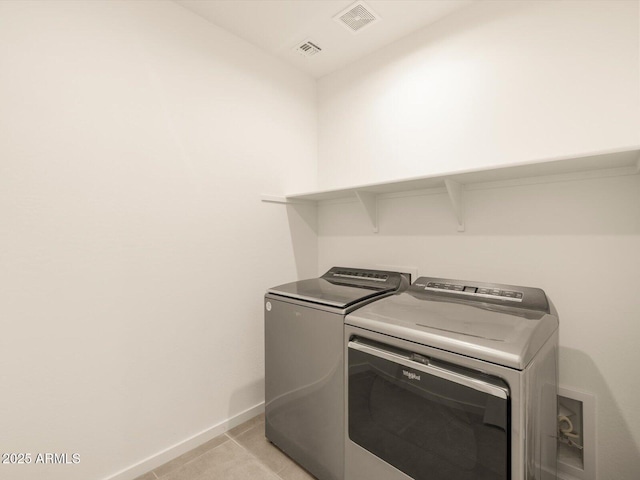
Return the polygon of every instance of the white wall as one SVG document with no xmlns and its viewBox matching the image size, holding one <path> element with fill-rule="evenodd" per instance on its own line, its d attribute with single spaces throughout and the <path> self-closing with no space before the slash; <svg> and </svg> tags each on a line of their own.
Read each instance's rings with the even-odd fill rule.
<svg viewBox="0 0 640 480">
<path fill-rule="evenodd" d="M 323 188 L 382 181 L 390 179 L 532 160 L 640 144 L 639 6 L 637 1 L 506 1 L 483 1 L 457 12 L 429 27 L 409 36 L 350 66 L 319 80 L 319 185 Z"/>
<path fill-rule="evenodd" d="M 0 478 L 64 480 L 104 479 L 263 402 L 263 319 L 261 298 L 267 286 L 316 273 L 316 236 L 295 211 L 260 203 L 260 193 L 314 188 L 316 164 L 316 82 L 171 2 L 4 2 L 0 2 L 0 363 L 0 452 L 77 452 L 82 456 L 80 465 L 0 466 Z M 143 472 L 134 469 L 120 478 L 129 478 Z"/>
<path fill-rule="evenodd" d="M 463 169 L 640 144 L 639 3 L 631 2 L 481 2 L 319 81 L 319 181 L 324 188 Z M 543 287 L 560 313 L 560 380 L 563 385 L 597 395 L 597 479 L 636 480 L 640 450 L 640 414 L 636 404 L 640 389 L 632 366 L 640 364 L 637 340 L 640 336 L 638 289 L 640 277 L 640 175 L 466 191 L 466 233 L 456 233 L 457 224 L 445 192 L 379 197 L 379 233 L 375 235 L 357 203 L 340 201 L 321 204 L 319 211 L 319 271 L 336 264 L 416 266 L 421 274 Z"/>
<path fill-rule="evenodd" d="M 0 1 L 0 417 L 0 452 L 79 452 L 82 463 L 74 466 L 0 466 L 1 479 L 103 479 L 146 458 L 224 422 L 263 401 L 262 294 L 267 286 L 314 274 L 334 264 L 416 265 L 425 274 L 542 286 L 561 310 L 561 382 L 598 395 L 600 478 L 631 479 L 639 450 L 638 384 L 628 377 L 639 358 L 633 341 L 639 336 L 637 295 L 640 186 L 638 176 L 469 192 L 467 232 L 458 235 L 444 195 L 386 198 L 380 201 L 380 234 L 373 235 L 355 203 L 320 206 L 318 247 L 311 213 L 258 202 L 260 194 L 315 189 L 317 144 L 320 157 L 317 174 L 323 187 L 512 162 L 639 143 L 638 2 L 481 2 L 320 81 L 317 131 L 314 82 L 171 2 L 22 2 Z M 134 468 L 120 478 L 143 472 Z"/>
</svg>

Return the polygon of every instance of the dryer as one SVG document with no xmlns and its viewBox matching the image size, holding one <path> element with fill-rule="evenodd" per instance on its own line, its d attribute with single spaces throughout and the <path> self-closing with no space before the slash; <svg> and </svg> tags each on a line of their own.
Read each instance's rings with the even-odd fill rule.
<svg viewBox="0 0 640 480">
<path fill-rule="evenodd" d="M 340 480 L 344 478 L 344 365 L 343 340 L 345 315 L 363 306 L 408 287 L 409 283 L 402 274 L 396 272 L 340 267 L 334 267 L 319 278 L 297 281 L 269 289 L 265 297 L 265 432 L 267 438 L 289 456 L 320 480 Z"/>
<path fill-rule="evenodd" d="M 544 291 L 536 288 L 437 278 L 421 277 L 404 293 L 375 302 L 347 315 L 345 322 L 345 371 L 347 416 L 345 426 L 345 475 L 348 480 L 556 480 L 556 452 L 558 315 Z"/>
</svg>

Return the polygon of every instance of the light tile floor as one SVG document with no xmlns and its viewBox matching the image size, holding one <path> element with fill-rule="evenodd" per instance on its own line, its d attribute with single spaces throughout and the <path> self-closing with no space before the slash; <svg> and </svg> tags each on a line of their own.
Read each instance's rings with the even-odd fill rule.
<svg viewBox="0 0 640 480">
<path fill-rule="evenodd" d="M 136 480 L 255 480 L 314 480 L 315 478 L 308 473 L 268 441 L 265 437 L 264 415 L 259 415 L 221 435 L 135 479 Z"/>
</svg>

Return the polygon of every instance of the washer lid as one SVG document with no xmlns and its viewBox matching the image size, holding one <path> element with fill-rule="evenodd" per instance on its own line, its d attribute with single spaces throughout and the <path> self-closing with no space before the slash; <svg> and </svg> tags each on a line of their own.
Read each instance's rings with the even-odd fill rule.
<svg viewBox="0 0 640 480">
<path fill-rule="evenodd" d="M 320 278 L 304 280 L 285 284 L 269 289 L 268 293 L 343 309 L 358 302 L 395 291 L 402 286 L 407 285 L 401 274 L 394 272 L 338 267 L 333 267 Z"/>
<path fill-rule="evenodd" d="M 333 284 L 327 280 L 320 278 L 289 283 L 269 289 L 268 292 L 274 294 L 320 304 L 342 308 L 346 308 L 350 305 L 357 302 L 368 298 L 373 297 L 392 291 L 394 289 L 390 288 L 383 290 L 374 290 L 366 288 Z"/>
<path fill-rule="evenodd" d="M 348 315 L 344 323 L 363 328 L 493 363 L 521 370 L 527 366 L 541 347 L 558 327 L 557 315 L 543 309 L 524 308 L 518 303 L 506 299 L 502 305 L 481 296 L 457 294 L 452 292 L 434 292 L 423 287 L 432 279 L 420 278 L 404 293 L 383 299 L 368 305 Z M 501 286 L 514 290 L 528 292 L 525 287 Z"/>
</svg>

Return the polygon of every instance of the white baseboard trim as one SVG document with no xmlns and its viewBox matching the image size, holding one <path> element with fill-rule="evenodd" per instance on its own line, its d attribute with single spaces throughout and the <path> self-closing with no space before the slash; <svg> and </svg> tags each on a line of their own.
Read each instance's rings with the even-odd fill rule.
<svg viewBox="0 0 640 480">
<path fill-rule="evenodd" d="M 259 404 L 244 411 L 197 434 L 171 446 L 145 459 L 110 476 L 104 478 L 104 480 L 132 480 L 139 476 L 152 470 L 157 467 L 206 442 L 220 435 L 254 417 L 264 412 L 265 406 L 264 402 Z"/>
</svg>

